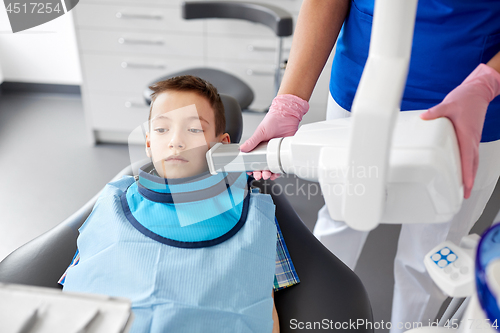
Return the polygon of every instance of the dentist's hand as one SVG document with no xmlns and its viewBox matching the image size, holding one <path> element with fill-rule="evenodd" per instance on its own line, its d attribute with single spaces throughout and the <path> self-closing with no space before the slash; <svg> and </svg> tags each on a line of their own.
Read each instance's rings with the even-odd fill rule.
<svg viewBox="0 0 500 333">
<path fill-rule="evenodd" d="M 446 117 L 450 119 L 454 126 L 458 141 L 461 158 L 462 176 L 464 187 L 464 198 L 469 198 L 473 186 L 476 173 L 478 168 L 479 156 L 479 146 L 487 108 L 489 104 L 496 96 L 500 94 L 500 74 L 494 69 L 484 64 L 480 64 L 459 86 L 449 93 L 441 103 L 422 114 L 421 118 L 425 120 L 435 119 L 441 117 Z"/>
<path fill-rule="evenodd" d="M 244 152 L 248 152 L 252 150 L 260 143 L 274 138 L 290 136 L 294 135 L 298 129 L 300 121 L 307 112 L 309 108 L 308 102 L 294 95 L 288 94 L 275 96 L 269 110 L 262 122 L 258 126 L 254 134 L 240 146 L 240 151 Z M 275 180 L 280 174 L 274 174 L 267 170 L 262 171 L 253 171 L 254 179 L 258 180 L 261 178 Z"/>
</svg>

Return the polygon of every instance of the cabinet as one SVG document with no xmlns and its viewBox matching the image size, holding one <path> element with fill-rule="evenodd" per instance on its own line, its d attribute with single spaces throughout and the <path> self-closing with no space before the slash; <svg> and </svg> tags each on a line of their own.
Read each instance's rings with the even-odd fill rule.
<svg viewBox="0 0 500 333">
<path fill-rule="evenodd" d="M 142 93 L 147 84 L 164 75 L 177 71 L 200 66 L 217 68 L 230 72 L 249 84 L 255 92 L 255 98 L 250 108 L 256 110 L 264 110 L 270 103 L 274 95 L 274 70 L 277 39 L 267 27 L 253 23 L 236 20 L 183 20 L 181 14 L 181 0 L 82 0 L 73 11 L 83 79 L 82 94 L 88 130 L 94 142 L 115 142 L 126 143 L 132 130 L 147 120 L 149 109 L 144 102 Z M 326 69 L 310 101 L 311 111 L 305 118 L 315 121 L 324 119 L 328 89 L 328 69 Z M 244 131 L 242 141 L 250 136 L 263 117 L 264 113 L 244 113 Z M 302 0 L 260 0 L 286 9 L 294 15 L 295 24 Z M 283 59 L 287 59 L 291 43 L 291 37 L 285 39 Z"/>
</svg>

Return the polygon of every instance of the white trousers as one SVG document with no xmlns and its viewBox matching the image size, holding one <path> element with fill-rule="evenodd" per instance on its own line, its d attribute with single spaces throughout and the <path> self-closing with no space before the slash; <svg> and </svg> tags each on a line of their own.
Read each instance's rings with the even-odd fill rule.
<svg viewBox="0 0 500 333">
<path fill-rule="evenodd" d="M 460 210 L 450 222 L 435 224 L 402 224 L 394 266 L 394 274 L 395 282 L 392 309 L 392 326 L 391 333 L 406 331 L 398 329 L 398 323 L 415 322 L 421 322 L 425 327 L 429 320 L 433 320 L 446 297 L 434 283 L 426 271 L 423 261 L 424 255 L 441 242 L 448 240 L 458 244 L 463 236 L 467 235 L 472 227 L 481 215 L 493 191 L 500 174 L 500 140 L 481 144 L 479 148 L 479 166 L 471 196 L 464 201 Z M 314 229 L 314 234 L 321 242 L 325 246 L 348 266 L 354 269 L 369 232 L 353 230 L 343 222 L 330 219 L 326 205 L 318 213 L 318 219 Z M 327 119 L 349 117 L 350 113 L 339 106 L 330 95 L 327 110 Z"/>
</svg>

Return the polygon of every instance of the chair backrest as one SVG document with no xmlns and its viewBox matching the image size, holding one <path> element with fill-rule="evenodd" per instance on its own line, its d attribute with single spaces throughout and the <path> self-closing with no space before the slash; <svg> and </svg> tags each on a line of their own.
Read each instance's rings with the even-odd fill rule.
<svg viewBox="0 0 500 333">
<path fill-rule="evenodd" d="M 293 19 L 290 14 L 281 8 L 272 5 L 249 2 L 213 1 L 185 1 L 182 7 L 182 15 L 184 19 L 196 19 L 217 18 L 238 19 L 245 20 L 262 24 L 272 29 L 277 36 L 282 37 L 291 36 L 293 32 Z"/>
<path fill-rule="evenodd" d="M 242 113 L 238 101 L 233 97 L 222 93 L 218 95 L 220 95 L 222 102 L 224 106 L 226 122 L 226 126 L 225 130 L 230 136 L 231 143 L 239 143 L 242 135 L 243 123 Z"/>
</svg>

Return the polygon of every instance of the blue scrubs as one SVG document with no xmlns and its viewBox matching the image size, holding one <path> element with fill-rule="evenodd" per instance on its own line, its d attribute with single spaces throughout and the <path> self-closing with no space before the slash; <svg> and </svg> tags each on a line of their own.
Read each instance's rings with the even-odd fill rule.
<svg viewBox="0 0 500 333">
<path fill-rule="evenodd" d="M 438 104 L 455 88 L 481 63 L 486 63 L 500 51 L 500 0 L 419 0 L 418 4 L 409 72 L 401 106 L 401 111 L 427 109 Z M 435 317 L 445 297 L 437 288 L 426 272 L 422 259 L 433 247 L 446 240 L 458 243 L 468 232 L 480 216 L 494 188 L 500 174 L 500 98 L 496 97 L 489 105 L 482 134 L 479 157 L 479 167 L 471 197 L 465 202 L 460 211 L 451 221 L 440 224 L 402 224 L 394 266 L 394 293 L 392 307 L 392 324 L 391 333 L 400 333 L 406 330 L 402 325 L 421 322 L 424 326 Z M 330 92 L 337 105 L 349 111 L 368 55 L 373 14 L 374 0 L 352 0 L 350 10 L 338 39 L 336 53 L 333 61 L 330 85 Z M 351 269 L 355 265 L 368 234 L 347 228 L 343 222 L 332 221 L 325 206 L 320 210 L 314 232 L 320 241 L 342 260 L 349 261 Z"/>
<path fill-rule="evenodd" d="M 401 111 L 427 109 L 440 103 L 450 91 L 459 85 L 479 64 L 488 62 L 500 49 L 500 0 L 419 0 L 415 26 L 409 73 L 401 107 Z M 368 54 L 373 14 L 374 0 L 353 0 L 347 17 L 338 39 L 336 53 L 333 61 L 330 85 L 330 92 L 334 100 L 344 109 L 351 110 L 352 103 Z M 496 97 L 490 104 L 486 116 L 481 142 L 495 141 L 500 139 L 500 97 Z"/>
</svg>

